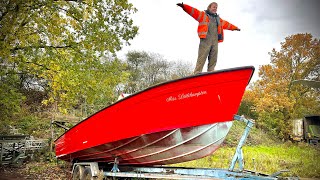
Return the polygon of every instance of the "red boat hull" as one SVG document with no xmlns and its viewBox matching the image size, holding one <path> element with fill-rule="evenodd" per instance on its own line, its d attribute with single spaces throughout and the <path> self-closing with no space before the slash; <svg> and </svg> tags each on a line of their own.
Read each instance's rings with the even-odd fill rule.
<svg viewBox="0 0 320 180">
<path fill-rule="evenodd" d="M 113 162 L 116 156 L 120 164 L 150 165 L 158 165 L 171 164 L 183 162 L 201 158 L 211 154 L 217 149 L 223 141 L 232 125 L 232 121 L 224 122 L 205 125 L 172 130 L 143 135 L 113 142 L 97 146 L 74 153 L 70 156 L 76 157 L 77 161 L 83 162 L 87 161 L 102 162 Z M 67 157 L 63 159 L 68 161 Z"/>
<path fill-rule="evenodd" d="M 184 130 L 190 127 L 190 131 L 195 127 L 218 123 L 224 125 L 222 122 L 232 121 L 234 114 L 236 114 L 245 89 L 254 71 L 254 67 L 243 67 L 201 74 L 165 83 L 150 88 L 130 96 L 100 111 L 73 127 L 55 141 L 56 149 L 56 156 L 60 159 L 68 161 L 80 160 L 89 161 L 103 161 L 108 162 L 115 157 L 120 157 L 119 153 L 127 154 L 119 151 L 111 153 L 115 144 L 125 144 L 129 141 L 148 135 L 148 138 L 158 137 L 160 134 L 164 135 L 177 129 Z M 129 157 L 122 157 L 122 164 L 169 164 L 193 159 L 181 158 L 174 160 L 168 155 L 162 157 L 163 153 L 152 154 L 153 156 L 146 157 L 145 155 L 138 153 Z M 213 152 L 217 147 L 210 146 L 208 151 L 203 152 L 198 156 L 204 156 Z M 151 142 L 142 142 L 136 146 L 143 146 Z M 183 154 L 187 152 L 178 151 L 167 153 L 170 154 L 177 152 Z M 132 151 L 132 144 L 128 143 Z M 163 146 L 162 149 L 166 149 L 167 146 Z M 218 141 L 218 145 L 222 142 Z"/>
</svg>

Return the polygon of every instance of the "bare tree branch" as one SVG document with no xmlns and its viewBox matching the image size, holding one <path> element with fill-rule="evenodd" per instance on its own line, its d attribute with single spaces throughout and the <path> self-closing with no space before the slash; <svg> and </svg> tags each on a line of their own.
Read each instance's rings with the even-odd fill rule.
<svg viewBox="0 0 320 180">
<path fill-rule="evenodd" d="M 11 52 L 14 52 L 18 50 L 30 49 L 35 48 L 46 48 L 44 49 L 48 48 L 59 49 L 69 48 L 73 47 L 72 45 L 58 46 L 50 46 L 41 45 L 37 46 L 32 46 L 20 47 L 16 47 L 12 49 L 11 48 Z"/>
</svg>

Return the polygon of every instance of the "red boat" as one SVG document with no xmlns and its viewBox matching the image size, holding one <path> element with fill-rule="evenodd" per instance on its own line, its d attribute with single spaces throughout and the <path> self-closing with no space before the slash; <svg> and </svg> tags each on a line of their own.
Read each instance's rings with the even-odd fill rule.
<svg viewBox="0 0 320 180">
<path fill-rule="evenodd" d="M 112 162 L 117 158 L 120 164 L 153 165 L 160 165 L 178 163 L 197 159 L 211 154 L 220 146 L 228 132 L 232 124 L 233 116 L 237 113 L 244 91 L 252 76 L 254 71 L 254 67 L 248 66 L 199 74 L 160 84 L 149 88 L 145 90 L 129 96 L 98 112 L 75 126 L 66 132 L 55 141 L 56 157 L 65 161 L 76 162 L 88 161 L 97 162 Z"/>
</svg>

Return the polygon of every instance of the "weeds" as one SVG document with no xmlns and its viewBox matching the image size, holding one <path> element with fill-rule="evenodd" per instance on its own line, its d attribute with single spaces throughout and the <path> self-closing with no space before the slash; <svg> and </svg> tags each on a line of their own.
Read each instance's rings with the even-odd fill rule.
<svg viewBox="0 0 320 180">
<path fill-rule="evenodd" d="M 282 142 L 267 134 L 253 127 L 250 132 L 245 144 L 242 149 L 244 156 L 244 169 L 251 170 L 262 173 L 272 174 L 281 170 L 289 170 L 290 172 L 282 175 L 287 176 L 296 176 L 308 178 L 320 178 L 320 147 L 309 145 L 305 143 L 300 143 Z M 235 121 L 222 146 L 211 156 L 192 161 L 174 165 L 174 166 L 185 167 L 214 168 L 219 168 L 228 169 L 230 165 L 236 149 L 239 140 L 245 128 L 243 123 Z"/>
<path fill-rule="evenodd" d="M 268 174 L 272 174 L 281 170 L 289 170 L 290 172 L 283 175 L 285 176 L 295 176 L 313 178 L 320 178 L 320 168 L 319 164 L 320 160 L 320 150 L 319 148 L 307 145 L 302 146 L 283 144 L 281 145 L 271 145 L 245 146 L 243 147 L 244 159 L 244 165 L 245 169 Z M 213 168 L 219 168 L 228 169 L 229 167 L 236 148 L 231 148 L 226 146 L 219 149 L 211 156 L 206 157 L 201 159 L 188 162 L 182 163 L 175 165 L 181 167 L 190 167 Z"/>
</svg>

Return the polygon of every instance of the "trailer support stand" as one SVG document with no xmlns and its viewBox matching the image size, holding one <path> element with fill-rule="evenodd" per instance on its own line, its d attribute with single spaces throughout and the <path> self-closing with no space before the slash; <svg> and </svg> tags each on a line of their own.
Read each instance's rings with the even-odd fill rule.
<svg viewBox="0 0 320 180">
<path fill-rule="evenodd" d="M 115 172 L 113 173 L 117 172 L 121 172 L 120 171 L 118 167 L 119 161 L 117 158 L 117 156 L 114 161 L 113 166 L 111 170 L 111 172 Z"/>
<path fill-rule="evenodd" d="M 254 124 L 254 121 L 249 119 L 244 118 L 243 116 L 235 115 L 234 118 L 236 120 L 241 121 L 245 123 L 246 123 L 246 127 L 244 132 L 240 140 L 233 158 L 229 168 L 229 171 L 233 171 L 236 163 L 238 162 L 239 164 L 239 171 L 242 172 L 244 168 L 243 158 L 243 154 L 242 147 L 244 145 L 245 141 L 246 140 L 248 136 L 250 131 Z"/>
</svg>

